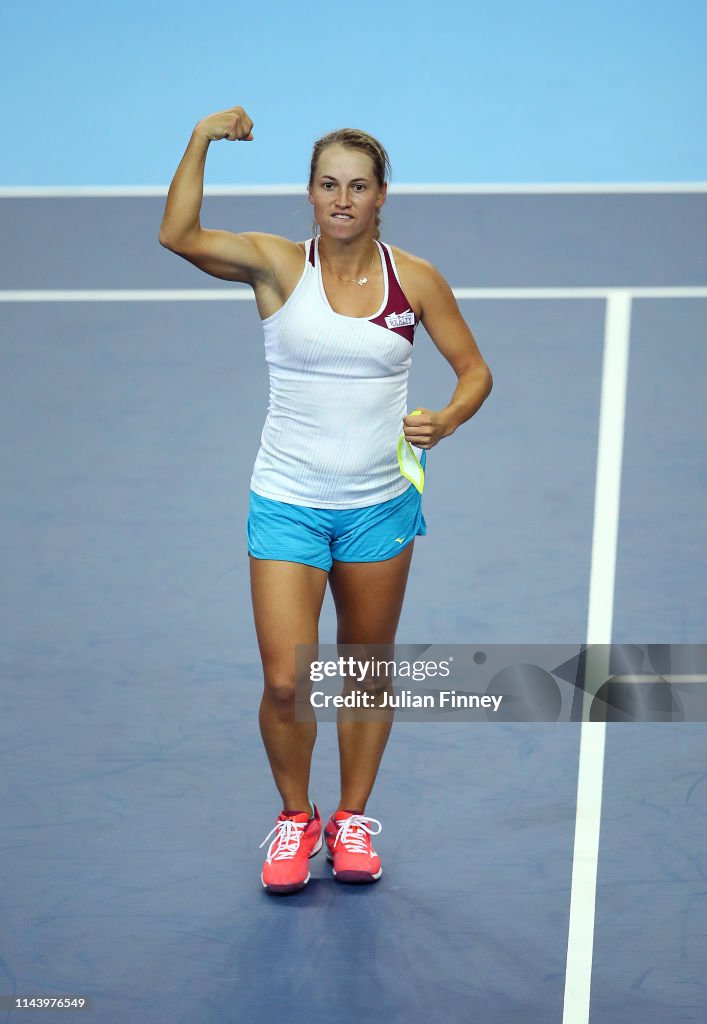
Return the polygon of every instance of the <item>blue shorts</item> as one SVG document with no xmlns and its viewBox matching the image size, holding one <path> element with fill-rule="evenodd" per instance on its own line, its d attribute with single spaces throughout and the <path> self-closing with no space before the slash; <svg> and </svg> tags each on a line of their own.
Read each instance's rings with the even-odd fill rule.
<svg viewBox="0 0 707 1024">
<path fill-rule="evenodd" d="M 372 562 L 386 560 L 395 556 L 417 536 L 428 533 L 422 510 L 422 496 L 412 484 L 401 495 L 379 504 L 353 509 L 321 509 L 296 505 L 260 496 L 251 490 L 247 532 L 249 554 L 256 558 L 292 561 L 310 565 L 329 571 L 334 560 L 345 562 Z"/>
</svg>

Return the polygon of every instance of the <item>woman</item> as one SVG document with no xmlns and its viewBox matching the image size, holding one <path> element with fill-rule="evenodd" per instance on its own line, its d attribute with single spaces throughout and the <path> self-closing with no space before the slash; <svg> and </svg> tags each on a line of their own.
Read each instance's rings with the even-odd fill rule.
<svg viewBox="0 0 707 1024">
<path fill-rule="evenodd" d="M 252 141 L 253 122 L 241 106 L 206 117 L 197 125 L 170 187 L 159 242 L 213 276 L 251 285 L 263 323 L 270 378 L 270 404 L 251 483 L 248 540 L 253 610 L 265 681 L 260 712 L 261 735 L 284 808 L 276 821 L 261 878 L 266 890 L 289 893 L 309 881 L 308 859 L 325 844 L 339 881 L 372 882 L 383 873 L 370 839 L 382 825 L 364 814 L 391 727 L 390 714 L 377 714 L 363 721 L 338 715 L 341 798 L 324 831 L 317 807 L 309 800 L 309 774 L 317 721 L 294 715 L 294 644 L 317 644 L 319 615 L 328 581 L 336 606 L 338 644 L 393 644 L 400 614 L 416 535 L 426 534 L 419 490 L 402 475 L 397 444 L 399 433 L 424 453 L 474 415 L 492 389 L 491 375 L 443 277 L 426 261 L 378 242 L 379 213 L 386 199 L 388 158 L 380 143 L 365 133 L 348 129 L 323 137 L 313 149 L 308 192 L 319 234 L 300 244 L 278 236 L 202 229 L 200 219 L 205 159 L 211 141 Z M 415 327 L 420 321 L 459 379 L 448 405 L 437 412 L 424 408 L 406 416 L 407 376 Z"/>
</svg>

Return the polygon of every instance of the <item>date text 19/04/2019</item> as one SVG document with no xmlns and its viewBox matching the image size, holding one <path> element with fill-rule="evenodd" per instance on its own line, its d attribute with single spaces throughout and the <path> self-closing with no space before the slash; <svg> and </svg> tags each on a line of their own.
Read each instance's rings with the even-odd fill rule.
<svg viewBox="0 0 707 1024">
<path fill-rule="evenodd" d="M 388 708 L 392 709 L 443 708 L 474 708 L 491 709 L 497 713 L 503 699 L 502 695 L 479 694 L 458 694 L 455 690 L 441 691 L 436 694 L 416 694 L 409 690 L 404 690 L 397 694 L 384 691 L 379 702 L 373 693 L 357 691 L 344 695 L 327 694 L 322 691 L 313 691 L 310 696 L 310 702 L 313 708 Z"/>
</svg>

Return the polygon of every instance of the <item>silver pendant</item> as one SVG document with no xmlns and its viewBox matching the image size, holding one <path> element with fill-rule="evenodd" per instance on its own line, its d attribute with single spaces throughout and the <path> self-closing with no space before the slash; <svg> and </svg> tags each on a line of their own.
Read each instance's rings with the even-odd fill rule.
<svg viewBox="0 0 707 1024">
<path fill-rule="evenodd" d="M 369 278 L 365 277 L 364 278 L 358 279 L 356 283 L 360 286 L 364 286 L 367 282 Z"/>
</svg>

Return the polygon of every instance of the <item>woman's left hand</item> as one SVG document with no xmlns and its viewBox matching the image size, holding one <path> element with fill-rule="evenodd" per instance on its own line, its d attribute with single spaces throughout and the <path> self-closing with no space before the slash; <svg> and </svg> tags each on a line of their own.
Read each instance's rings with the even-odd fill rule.
<svg viewBox="0 0 707 1024">
<path fill-rule="evenodd" d="M 432 448 L 442 439 L 453 433 L 455 428 L 444 410 L 436 411 L 421 408 L 403 418 L 403 431 L 405 440 L 419 448 L 426 449 Z"/>
</svg>

